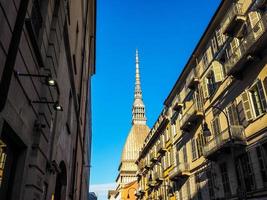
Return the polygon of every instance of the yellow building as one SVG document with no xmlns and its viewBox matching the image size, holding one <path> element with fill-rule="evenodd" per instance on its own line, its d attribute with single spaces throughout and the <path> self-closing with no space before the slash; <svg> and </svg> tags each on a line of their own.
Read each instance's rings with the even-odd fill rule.
<svg viewBox="0 0 267 200">
<path fill-rule="evenodd" d="M 241 0 L 237 1 L 231 1 L 223 0 L 220 5 L 170 93 L 164 103 L 165 107 L 147 137 L 137 160 L 138 168 L 137 176 L 139 182 L 138 195 L 139 199 L 176 199 L 180 200 L 195 199 L 267 199 L 267 108 L 266 103 L 267 91 L 267 22 L 266 1 Z"/>
</svg>

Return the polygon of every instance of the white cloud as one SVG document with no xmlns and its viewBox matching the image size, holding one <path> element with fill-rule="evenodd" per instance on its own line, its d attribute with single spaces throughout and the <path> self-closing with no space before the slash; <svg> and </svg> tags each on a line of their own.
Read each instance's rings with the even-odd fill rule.
<svg viewBox="0 0 267 200">
<path fill-rule="evenodd" d="M 103 184 L 94 184 L 90 185 L 90 189 L 89 187 L 90 192 L 95 192 L 96 196 L 97 194 L 98 200 L 105 200 L 107 199 L 108 191 L 108 190 L 112 190 L 116 189 L 116 183 L 107 183 Z"/>
</svg>

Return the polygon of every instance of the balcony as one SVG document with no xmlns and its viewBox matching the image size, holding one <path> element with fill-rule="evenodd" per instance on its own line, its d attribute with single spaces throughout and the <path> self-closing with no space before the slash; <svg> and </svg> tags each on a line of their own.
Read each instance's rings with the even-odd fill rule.
<svg viewBox="0 0 267 200">
<path fill-rule="evenodd" d="M 194 67 L 187 77 L 186 82 L 186 87 L 190 89 L 195 89 L 199 82 L 199 80 L 196 73 L 196 69 L 195 71 Z"/>
<path fill-rule="evenodd" d="M 191 101 L 186 103 L 187 107 L 188 107 L 183 113 L 182 117 L 180 121 L 180 129 L 184 131 L 189 131 L 189 129 L 193 128 L 197 123 L 197 122 L 203 118 L 203 114 L 202 107 L 199 102 L 192 100 Z"/>
<path fill-rule="evenodd" d="M 175 181 L 176 179 L 176 181 L 180 179 L 178 178 L 186 178 L 190 176 L 190 168 L 189 163 L 179 163 L 171 172 L 169 175 L 170 179 Z"/>
<path fill-rule="evenodd" d="M 239 37 L 242 27 L 245 23 L 246 19 L 242 10 L 242 4 L 238 3 L 234 4 L 233 5 L 230 9 L 226 15 L 227 16 L 223 22 L 222 25 L 222 30 L 223 34 L 234 37 Z"/>
<path fill-rule="evenodd" d="M 164 141 L 163 143 L 161 140 L 161 142 L 157 144 L 157 149 L 158 155 L 157 153 L 158 158 L 166 152 L 167 150 L 165 147 Z"/>
<path fill-rule="evenodd" d="M 160 184 L 164 179 L 161 173 L 157 172 L 155 173 L 154 174 L 154 178 L 157 184 Z"/>
<path fill-rule="evenodd" d="M 247 33 L 243 39 L 242 41 L 239 41 L 239 45 L 234 49 L 232 51 L 228 58 L 229 59 L 225 62 L 225 66 L 226 74 L 228 75 L 232 75 L 236 77 L 243 69 L 246 66 L 253 61 L 259 57 L 259 54 L 262 53 L 262 49 L 267 47 L 266 46 L 267 38 L 266 34 L 267 26 L 267 15 L 265 14 L 264 14 L 254 27 L 248 27 L 247 29 Z M 228 49 L 230 49 L 231 48 L 229 44 Z"/>
<path fill-rule="evenodd" d="M 147 185 L 149 188 L 149 189 L 153 189 L 157 184 L 156 185 L 156 181 L 152 180 L 148 182 Z"/>
<path fill-rule="evenodd" d="M 157 154 L 154 152 L 150 154 L 150 161 L 153 163 L 157 162 Z"/>
<path fill-rule="evenodd" d="M 221 155 L 225 153 L 229 153 L 230 151 L 230 147 L 241 147 L 246 145 L 246 140 L 244 132 L 244 128 L 241 126 L 231 126 L 230 129 L 232 137 L 233 142 L 231 143 L 228 129 L 227 129 L 216 135 L 204 146 L 203 153 L 204 157 L 210 160 L 215 160 Z"/>
<path fill-rule="evenodd" d="M 183 103 L 179 101 L 175 102 L 175 103 L 173 107 L 173 110 L 177 112 L 180 112 L 181 111 L 183 107 Z"/>
</svg>

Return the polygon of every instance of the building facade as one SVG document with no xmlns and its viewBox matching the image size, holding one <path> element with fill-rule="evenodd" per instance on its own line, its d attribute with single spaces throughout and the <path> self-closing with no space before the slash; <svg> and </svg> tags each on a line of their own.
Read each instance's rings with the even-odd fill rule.
<svg viewBox="0 0 267 200">
<path fill-rule="evenodd" d="M 138 168 L 138 178 L 139 186 L 137 195 L 139 199 L 176 199 L 180 200 L 199 199 L 211 200 L 216 199 L 267 199 L 267 193 L 266 177 L 267 171 L 267 108 L 266 104 L 267 94 L 267 22 L 266 1 L 254 0 L 241 0 L 233 1 L 223 0 L 220 5 L 175 84 L 164 103 L 164 108 L 157 121 L 149 133 L 137 160 Z"/>
<path fill-rule="evenodd" d="M 82 1 L 58 0 L 18 0 L 14 1 L 0 1 L 0 22 L 1 26 L 0 39 L 0 166 L 0 200 L 61 200 L 65 199 L 78 200 L 88 199 L 91 135 L 91 77 L 95 72 L 96 0 Z"/>
<path fill-rule="evenodd" d="M 138 50 L 136 50 L 136 65 L 135 82 L 134 101 L 132 109 L 132 126 L 125 143 L 124 148 L 122 152 L 121 161 L 119 167 L 119 173 L 116 180 L 117 186 L 118 198 L 121 198 L 123 194 L 121 193 L 125 193 L 125 188 L 128 188 L 128 185 L 136 182 L 136 178 L 137 166 L 135 162 L 138 157 L 141 148 L 149 130 L 149 127 L 146 125 L 145 106 L 143 102 L 141 86 L 139 67 L 139 61 Z"/>
</svg>

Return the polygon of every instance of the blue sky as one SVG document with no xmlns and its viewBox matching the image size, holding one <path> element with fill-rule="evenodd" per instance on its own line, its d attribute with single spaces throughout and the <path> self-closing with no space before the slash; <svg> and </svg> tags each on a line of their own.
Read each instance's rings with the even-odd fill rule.
<svg viewBox="0 0 267 200">
<path fill-rule="evenodd" d="M 96 74 L 92 79 L 93 139 L 91 177 L 91 190 L 96 191 L 99 195 L 99 199 L 107 199 L 106 194 L 107 187 L 113 187 L 118 171 L 117 171 L 124 143 L 131 126 L 131 110 L 133 101 L 135 69 L 135 49 L 138 48 L 139 52 L 141 80 L 144 102 L 146 106 L 146 112 L 149 128 L 153 125 L 163 107 L 163 103 L 172 88 L 180 73 L 208 24 L 211 18 L 219 4 L 221 0 L 170 0 L 166 1 L 158 0 L 98 0 L 97 21 L 97 39 Z M 100 196 L 104 194 L 104 198 Z"/>
</svg>

